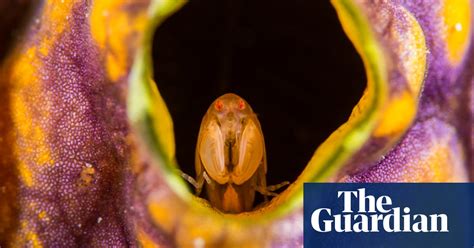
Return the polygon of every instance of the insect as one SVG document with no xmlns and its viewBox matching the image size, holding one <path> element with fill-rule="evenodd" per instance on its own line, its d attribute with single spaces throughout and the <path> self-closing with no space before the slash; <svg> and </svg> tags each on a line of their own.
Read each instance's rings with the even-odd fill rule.
<svg viewBox="0 0 474 248">
<path fill-rule="evenodd" d="M 260 193 L 266 197 L 277 195 L 272 192 L 290 183 L 286 182 L 273 186 L 267 187 L 266 182 L 267 163 L 264 139 L 260 124 L 255 113 L 245 100 L 235 94 L 229 93 L 216 99 L 210 106 L 202 120 L 195 152 L 195 160 L 196 180 L 186 175 L 182 175 L 195 186 L 197 196 L 201 193 L 203 186 L 205 186 L 208 199 L 212 206 L 224 212 L 233 213 L 248 211 L 252 209 L 255 197 L 255 191 Z"/>
</svg>

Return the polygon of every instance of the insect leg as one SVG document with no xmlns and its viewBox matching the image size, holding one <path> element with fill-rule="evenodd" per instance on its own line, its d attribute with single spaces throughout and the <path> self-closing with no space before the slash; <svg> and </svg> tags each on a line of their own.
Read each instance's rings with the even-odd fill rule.
<svg viewBox="0 0 474 248">
<path fill-rule="evenodd" d="M 270 191 L 275 191 L 281 188 L 290 184 L 290 182 L 289 181 L 285 181 L 281 183 L 275 185 L 267 186 L 267 190 Z"/>
<path fill-rule="evenodd" d="M 257 191 L 264 196 L 276 196 L 279 195 L 275 193 L 270 191 L 265 187 L 257 186 L 255 186 L 255 190 Z"/>
<path fill-rule="evenodd" d="M 187 181 L 187 182 L 191 184 L 196 188 L 198 188 L 198 185 L 195 179 L 187 174 L 181 171 L 180 170 L 181 177 Z"/>
<path fill-rule="evenodd" d="M 207 184 L 211 184 L 211 180 L 205 171 L 203 173 L 203 177 L 205 180 Z M 202 188 L 202 184 L 201 182 L 201 186 Z"/>
<path fill-rule="evenodd" d="M 265 196 L 277 196 L 278 194 L 273 192 L 285 186 L 291 184 L 287 181 L 285 181 L 281 183 L 280 184 L 263 187 L 261 186 L 254 186 L 256 191 Z"/>
<path fill-rule="evenodd" d="M 199 175 L 197 180 L 185 173 L 181 171 L 180 170 L 181 177 L 194 186 L 194 187 L 196 191 L 196 195 L 199 196 L 202 190 L 204 182 L 204 180 L 209 183 L 210 183 L 210 180 L 206 173 L 204 172 L 202 177 L 199 177 Z"/>
</svg>

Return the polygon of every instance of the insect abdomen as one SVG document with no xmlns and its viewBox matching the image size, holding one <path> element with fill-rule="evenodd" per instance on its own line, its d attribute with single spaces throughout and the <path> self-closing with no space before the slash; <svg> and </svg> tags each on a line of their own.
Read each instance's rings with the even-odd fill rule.
<svg viewBox="0 0 474 248">
<path fill-rule="evenodd" d="M 222 211 L 228 213 L 238 213 L 252 210 L 255 197 L 255 190 L 252 185 L 256 182 L 253 176 L 252 178 L 242 185 L 238 185 L 230 183 L 222 185 L 218 184 L 214 181 L 212 184 L 206 185 L 208 198 L 211 204 Z"/>
</svg>

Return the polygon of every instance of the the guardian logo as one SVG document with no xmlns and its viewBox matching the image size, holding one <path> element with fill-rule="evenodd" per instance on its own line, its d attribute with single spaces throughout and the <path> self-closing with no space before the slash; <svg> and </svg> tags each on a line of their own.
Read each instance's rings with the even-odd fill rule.
<svg viewBox="0 0 474 248">
<path fill-rule="evenodd" d="M 354 191 L 337 191 L 337 198 L 341 200 L 343 205 L 342 213 L 335 213 L 329 208 L 319 208 L 313 211 L 311 215 L 311 226 L 317 232 L 323 233 L 332 232 L 345 233 L 349 232 L 362 233 L 380 232 L 399 233 L 399 232 L 430 233 L 449 232 L 448 221 L 448 214 L 432 214 L 428 215 L 417 213 L 412 215 L 411 210 L 408 206 L 402 207 L 392 207 L 392 201 L 391 197 L 384 195 L 376 198 L 374 195 L 366 195 L 365 187 Z"/>
</svg>

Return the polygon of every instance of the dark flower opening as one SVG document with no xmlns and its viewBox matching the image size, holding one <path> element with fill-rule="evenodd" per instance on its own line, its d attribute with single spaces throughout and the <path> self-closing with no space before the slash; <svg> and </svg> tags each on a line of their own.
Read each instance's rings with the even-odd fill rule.
<svg viewBox="0 0 474 248">
<path fill-rule="evenodd" d="M 267 181 L 269 185 L 296 179 L 320 144 L 347 119 L 361 96 L 366 84 L 366 78 L 361 59 L 342 30 L 335 11 L 328 1 L 289 1 L 277 0 L 269 1 L 200 0 L 188 2 L 184 8 L 168 19 L 155 33 L 153 51 L 155 79 L 173 118 L 176 142 L 177 161 L 184 172 L 194 176 L 194 152 L 201 120 L 212 101 L 224 93 L 234 92 L 246 99 L 257 114 L 262 126 L 266 144 L 268 164 Z"/>
<path fill-rule="evenodd" d="M 16 39 L 25 27 L 23 26 L 28 22 L 32 12 L 34 8 L 38 3 L 34 3 L 34 1 L 28 0 L 20 0 L 16 1 L 0 1 L 0 13 L 2 13 L 0 16 L 0 60 L 2 61 L 12 47 Z"/>
</svg>

